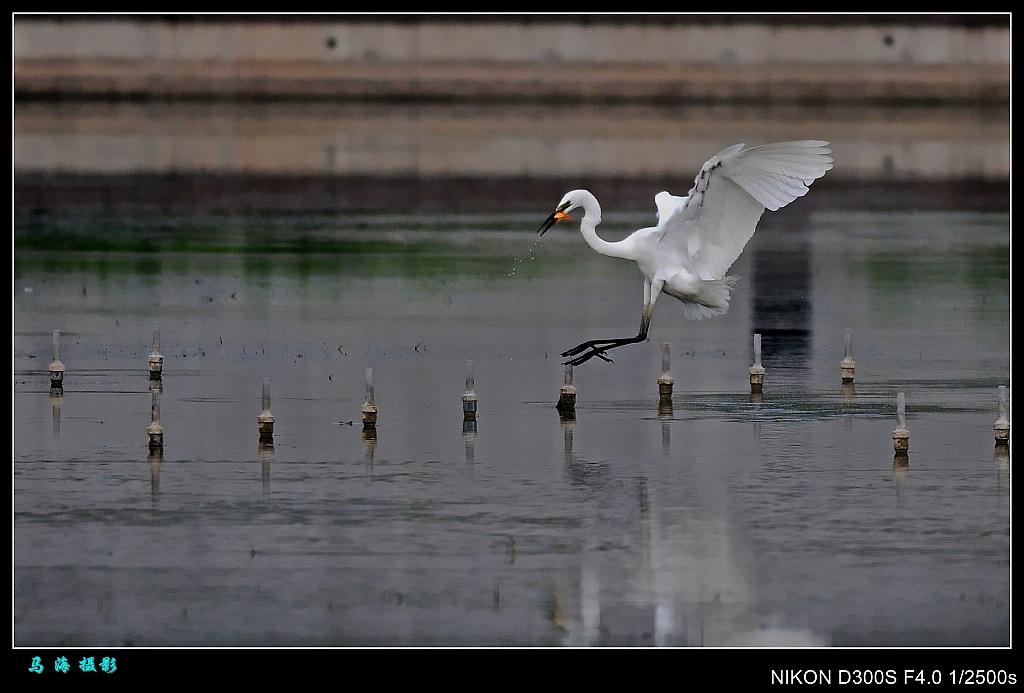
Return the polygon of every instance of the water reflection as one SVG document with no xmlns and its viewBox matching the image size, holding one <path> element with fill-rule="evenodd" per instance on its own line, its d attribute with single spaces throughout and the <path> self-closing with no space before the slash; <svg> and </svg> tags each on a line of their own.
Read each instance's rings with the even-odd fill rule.
<svg viewBox="0 0 1024 693">
<path fill-rule="evenodd" d="M 567 467 L 572 463 L 573 443 L 573 439 L 575 424 L 575 418 L 569 418 L 563 417 L 561 421 L 561 426 L 563 433 L 563 442 L 564 462 Z"/>
<path fill-rule="evenodd" d="M 52 434 L 55 439 L 60 439 L 61 412 L 63 397 L 63 391 L 62 387 L 51 387 L 49 395 L 52 408 Z"/>
<path fill-rule="evenodd" d="M 670 424 L 673 417 L 673 407 L 670 401 L 659 405 L 658 414 L 661 424 L 661 441 L 663 454 L 667 457 L 671 449 L 671 428 Z"/>
<path fill-rule="evenodd" d="M 463 420 L 462 431 L 465 449 L 465 463 L 471 463 L 475 462 L 475 444 L 478 428 L 478 422 L 475 420 Z"/>
<path fill-rule="evenodd" d="M 755 439 L 759 441 L 762 439 L 762 412 L 761 405 L 763 402 L 763 393 L 751 393 L 748 400 L 752 403 L 751 416 L 752 432 Z"/>
<path fill-rule="evenodd" d="M 810 236 L 806 228 L 809 223 L 806 209 L 801 210 L 799 205 L 793 205 L 794 209 L 788 212 L 786 217 L 794 228 L 766 229 L 760 232 L 773 235 L 772 242 L 764 238 L 758 243 L 752 244 L 751 253 L 752 280 L 750 289 L 752 313 L 751 318 L 752 333 L 761 333 L 764 344 L 763 364 L 769 371 L 772 367 L 805 368 L 810 357 L 813 319 L 811 297 L 812 257 Z"/>
<path fill-rule="evenodd" d="M 261 439 L 258 444 L 257 455 L 258 460 L 261 466 L 261 488 L 264 495 L 268 493 L 270 489 L 271 473 L 271 467 L 275 457 L 275 450 L 272 438 L 269 441 Z"/>
<path fill-rule="evenodd" d="M 856 392 L 854 382 L 843 382 L 841 385 L 842 407 L 845 415 L 842 418 L 844 431 L 850 432 L 853 428 L 853 418 L 852 413 L 853 409 L 852 405 L 855 404 L 855 398 Z"/>
<path fill-rule="evenodd" d="M 592 176 L 648 175 L 669 180 L 680 174 L 680 161 L 698 165 L 715 152 L 737 141 L 750 143 L 798 139 L 827 125 L 839 163 L 834 173 L 869 180 L 881 178 L 1005 178 L 1009 175 L 1008 122 L 1004 108 L 887 107 L 827 110 L 789 105 L 755 109 L 724 105 L 675 107 L 641 105 L 515 104 L 389 104 L 387 108 L 358 103 L 267 103 L 255 104 L 60 102 L 19 102 L 15 104 L 14 161 L 18 171 L 96 173 L 277 172 L 368 176 L 388 174 L 421 178 L 448 176 L 477 179 L 497 175 L 537 176 L 538 172 L 568 178 L 587 170 Z M 387 191 L 335 188 L 328 182 L 324 193 L 367 197 Z M 117 156 L 110 156 L 111 142 L 116 143 Z"/>
<path fill-rule="evenodd" d="M 844 404 L 853 404 L 855 400 L 855 393 L 856 395 L 855 384 L 852 382 L 843 382 L 841 386 L 842 399 Z"/>
<path fill-rule="evenodd" d="M 641 474 L 629 480 L 609 469 L 599 485 L 592 482 L 594 471 L 603 468 L 573 452 L 574 423 L 563 422 L 564 452 L 573 479 L 585 487 L 588 505 L 596 509 L 585 518 L 588 544 L 580 557 L 576 599 L 571 599 L 572 590 L 555 589 L 552 620 L 563 633 L 561 640 L 567 646 L 621 645 L 694 646 L 757 642 L 764 645 L 825 644 L 821 637 L 805 631 L 758 627 L 749 614 L 758 597 L 746 579 L 746 571 L 727 521 L 701 500 L 701 494 L 691 495 L 690 483 L 674 486 Z M 670 442 L 663 437 L 663 452 L 670 450 Z M 612 585 L 612 591 L 602 590 L 602 585 Z M 660 421 L 664 427 L 670 420 L 667 416 Z"/>
<path fill-rule="evenodd" d="M 908 456 L 904 453 L 895 453 L 893 463 L 893 475 L 895 482 L 896 510 L 896 516 L 898 520 L 902 518 L 905 498 L 904 497 L 905 491 L 904 487 L 908 476 L 909 465 Z"/>
<path fill-rule="evenodd" d="M 993 459 L 996 464 L 997 476 L 997 489 L 1001 492 L 1009 489 L 1010 461 L 1009 445 L 996 444 L 994 447 Z"/>
<path fill-rule="evenodd" d="M 589 560 L 585 560 L 582 567 L 580 577 L 580 599 L 581 607 L 582 637 L 584 645 L 593 645 L 597 643 L 600 635 L 601 625 L 600 580 L 599 575 L 593 563 Z"/>
<path fill-rule="evenodd" d="M 372 476 L 374 467 L 375 452 L 377 441 L 377 433 L 376 428 L 364 428 L 362 431 L 362 439 L 364 442 L 364 465 L 366 469 Z"/>
<path fill-rule="evenodd" d="M 163 457 L 163 447 L 151 447 L 148 454 L 147 459 L 151 475 L 151 499 L 154 503 L 159 499 L 160 489 L 160 474 Z"/>
</svg>

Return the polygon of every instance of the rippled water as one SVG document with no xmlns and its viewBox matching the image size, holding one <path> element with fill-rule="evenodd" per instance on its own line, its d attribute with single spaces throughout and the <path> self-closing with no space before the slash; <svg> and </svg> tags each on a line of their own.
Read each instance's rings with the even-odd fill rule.
<svg viewBox="0 0 1024 693">
<path fill-rule="evenodd" d="M 555 228 L 526 262 L 540 217 L 293 217 L 95 221 L 20 227 L 16 238 L 14 367 L 15 639 L 17 645 L 1005 645 L 1009 642 L 1009 463 L 992 452 L 997 386 L 1009 382 L 1009 223 L 1005 213 L 770 214 L 733 271 L 743 278 L 727 316 L 689 323 L 671 297 L 658 302 L 649 343 L 617 350 L 614 365 L 595 360 L 576 370 L 577 418 L 563 422 L 554 407 L 562 380 L 561 351 L 587 338 L 633 335 L 639 320 L 643 283 L 632 263 L 595 256 L 575 232 Z M 145 443 L 151 400 L 145 365 L 153 323 L 159 320 L 165 359 L 161 411 L 166 438 L 162 456 L 150 455 Z M 897 389 L 907 394 L 910 466 L 894 466 L 891 442 Z M 358 422 L 366 367 L 374 367 L 379 420 L 376 439 L 365 439 Z M 656 407 L 661 341 L 671 343 L 675 396 L 671 414 Z M 64 396 L 50 396 L 46 372 L 51 330 L 63 330 Z M 763 335 L 766 384 L 762 400 L 752 401 L 746 377 L 754 331 Z M 274 447 L 260 449 L 256 426 L 262 377 L 271 378 Z M 466 359 L 474 360 L 479 412 L 476 431 L 463 429 L 461 403 Z M 856 391 L 840 389 L 844 328 L 853 328 Z M 609 239 L 652 220 L 606 215 Z"/>
</svg>

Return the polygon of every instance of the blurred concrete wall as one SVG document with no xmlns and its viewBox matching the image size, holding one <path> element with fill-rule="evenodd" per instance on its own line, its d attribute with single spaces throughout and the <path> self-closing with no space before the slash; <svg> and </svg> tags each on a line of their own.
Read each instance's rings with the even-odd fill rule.
<svg viewBox="0 0 1024 693">
<path fill-rule="evenodd" d="M 541 99 L 683 101 L 1009 103 L 1010 38 L 1008 26 L 884 22 L 807 24 L 686 22 L 686 18 L 615 23 L 513 19 L 497 21 L 272 21 L 184 22 L 151 18 L 64 20 L 58 17 L 17 16 L 14 28 L 15 92 L 20 97 L 297 98 L 359 99 L 363 98 L 501 100 Z"/>
</svg>

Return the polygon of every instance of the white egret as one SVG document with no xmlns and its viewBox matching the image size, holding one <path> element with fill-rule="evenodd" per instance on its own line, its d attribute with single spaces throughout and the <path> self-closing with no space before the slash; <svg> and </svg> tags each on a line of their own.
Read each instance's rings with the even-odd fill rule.
<svg viewBox="0 0 1024 693">
<path fill-rule="evenodd" d="M 639 333 L 635 337 L 590 340 L 562 353 L 568 364 L 579 365 L 596 356 L 611 363 L 606 351 L 646 340 L 655 303 L 662 291 L 682 302 L 687 319 L 698 319 L 725 314 L 738 277 L 725 275 L 751 237 L 765 209 L 775 211 L 807 193 L 809 185 L 832 168 L 831 150 L 827 141 L 807 140 L 762 145 L 748 148 L 742 143 L 729 147 L 705 162 L 686 197 L 674 196 L 664 191 L 655 195 L 658 225 L 638 230 L 619 242 L 604 241 L 595 231 L 601 220 L 601 208 L 595 196 L 585 189 L 568 192 L 537 232 L 542 235 L 557 222 L 573 219 L 569 213 L 578 208 L 585 210 L 579 228 L 588 245 L 602 255 L 635 261 L 644 277 L 644 304 Z"/>
</svg>

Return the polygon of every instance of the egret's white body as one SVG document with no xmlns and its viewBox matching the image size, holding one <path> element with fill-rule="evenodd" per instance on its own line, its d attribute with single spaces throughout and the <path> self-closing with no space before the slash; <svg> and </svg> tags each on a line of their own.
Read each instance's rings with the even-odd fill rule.
<svg viewBox="0 0 1024 693">
<path fill-rule="evenodd" d="M 753 234 L 765 209 L 775 211 L 807 193 L 809 185 L 833 167 L 829 142 L 808 140 L 770 144 L 746 148 L 744 144 L 733 145 L 710 159 L 703 166 L 685 198 L 661 192 L 656 195 L 658 226 L 640 229 L 619 242 L 604 241 L 595 230 L 601 219 L 601 208 L 595 196 L 585 189 L 568 192 L 540 230 L 541 235 L 556 222 L 571 218 L 568 213 L 581 207 L 580 231 L 588 245 L 603 255 L 635 261 L 644 277 L 644 310 L 639 334 L 635 338 L 591 340 L 563 353 L 575 366 L 597 356 L 607 361 L 606 350 L 645 340 L 655 302 L 662 292 L 681 300 L 687 318 L 696 319 L 725 314 L 737 279 L 726 274 Z"/>
</svg>

